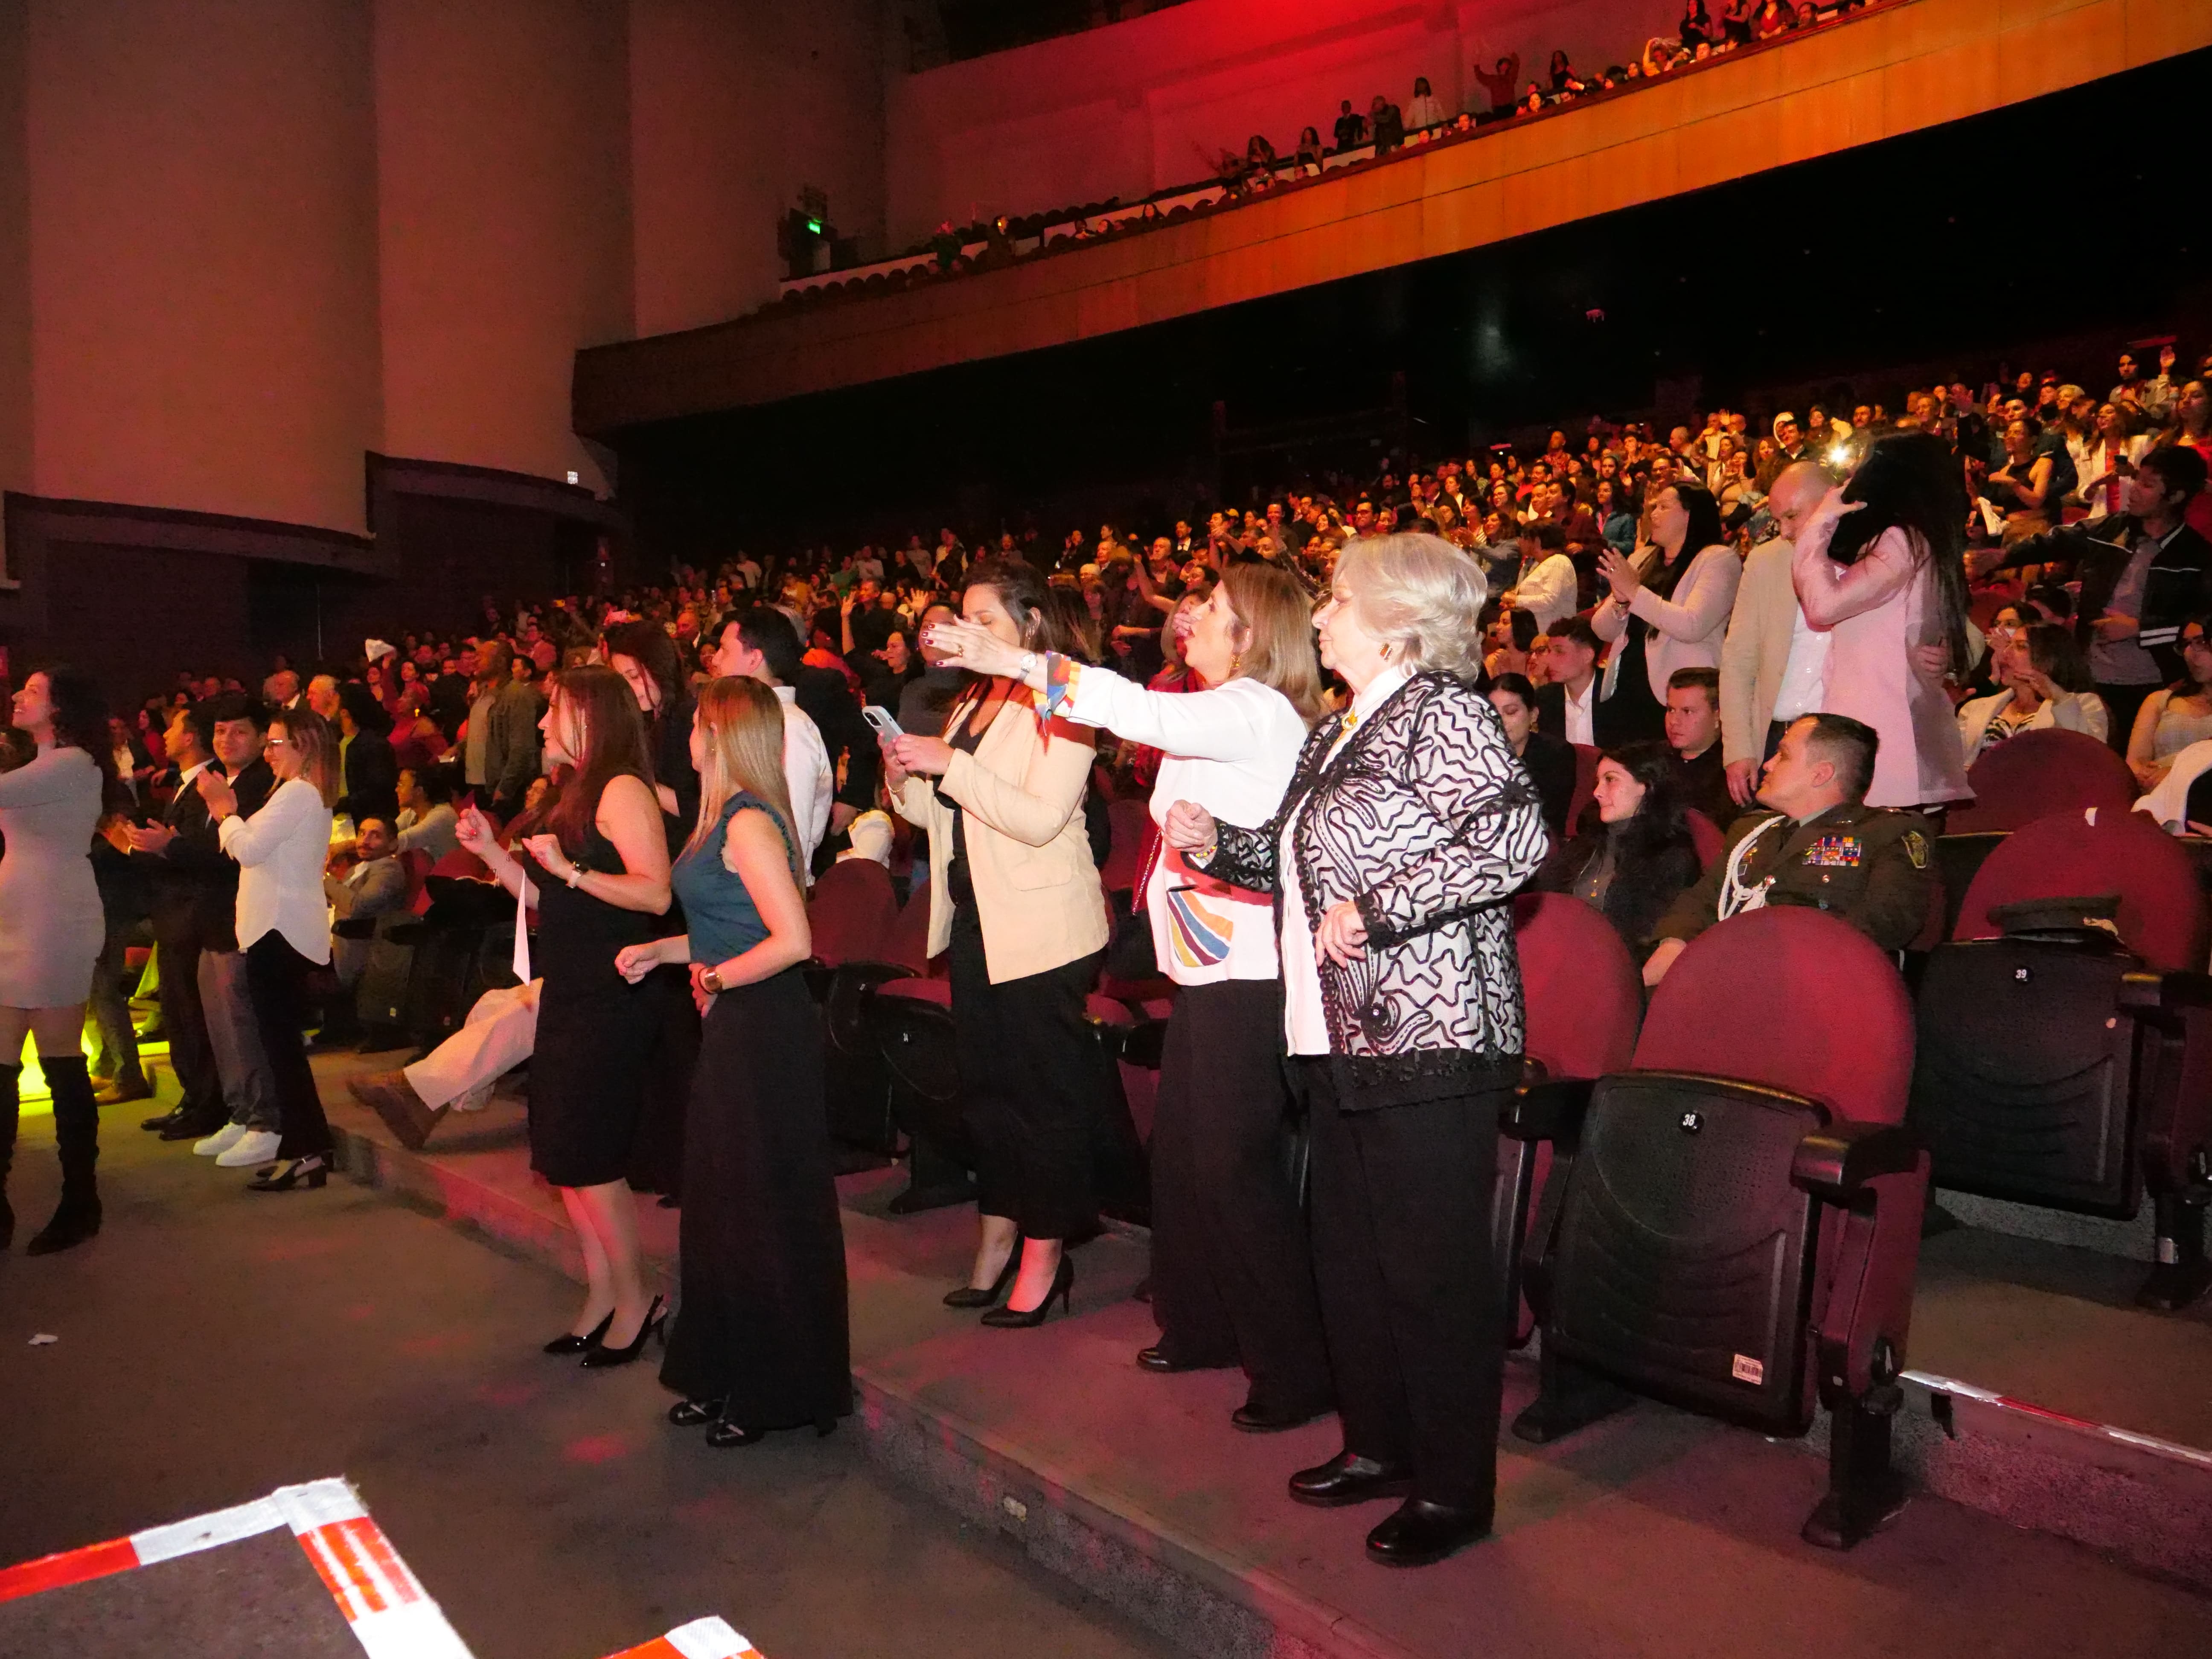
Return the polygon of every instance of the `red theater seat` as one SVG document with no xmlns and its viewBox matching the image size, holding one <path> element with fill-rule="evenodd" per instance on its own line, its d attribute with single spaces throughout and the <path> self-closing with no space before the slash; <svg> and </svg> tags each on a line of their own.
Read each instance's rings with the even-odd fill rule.
<svg viewBox="0 0 2212 1659">
<path fill-rule="evenodd" d="M 1684 952 L 1654 994 L 1629 1068 L 1598 1083 L 1571 1158 L 1564 1156 L 1528 1251 L 1528 1293 L 1544 1328 L 1540 1396 L 1513 1424 L 1521 1438 L 1548 1443 L 1645 1395 L 1781 1437 L 1805 1435 L 1819 1403 L 1832 1413 L 1829 1492 L 1803 1528 L 1808 1542 L 1850 1548 L 1895 1513 L 1904 1492 L 1889 1461 L 1929 1162 L 1902 1124 L 1913 1062 L 1912 1007 L 1890 958 L 1853 927 L 1819 911 L 1774 908 L 1741 915 L 1706 932 Z"/>
<path fill-rule="evenodd" d="M 831 969 L 854 958 L 881 959 L 896 921 L 898 908 L 888 872 L 872 859 L 853 858 L 836 863 L 817 880 L 807 905 L 814 962 Z"/>
<path fill-rule="evenodd" d="M 1570 839 L 1577 833 L 1583 811 L 1592 800 L 1600 751 L 1593 745 L 1577 744 L 1573 746 L 1575 766 L 1575 777 L 1567 813 L 1565 833 Z"/>
<path fill-rule="evenodd" d="M 1556 1146 L 1572 1147 L 1593 1082 L 1629 1065 L 1644 1003 L 1638 969 L 1616 930 L 1597 909 L 1569 895 L 1529 893 L 1515 900 L 1516 934 L 1524 989 L 1526 1030 L 1524 1048 L 1533 1075 L 1504 1114 L 1492 1216 L 1494 1258 L 1502 1277 L 1501 1294 L 1516 1347 L 1527 1343 L 1535 1322 L 1520 1288 L 1522 1246 L 1547 1188 Z"/>
<path fill-rule="evenodd" d="M 1725 843 L 1725 834 L 1712 820 L 1700 811 L 1691 809 L 1685 813 L 1685 821 L 1690 834 L 1702 872 L 1709 868 L 1720 854 Z"/>
<path fill-rule="evenodd" d="M 2136 1295 L 2140 1304 L 2171 1311 L 2195 1301 L 2212 1282 L 2204 1245 L 2207 1155 L 2212 1155 L 2212 981 L 2202 972 L 2207 947 L 2205 906 L 2189 854 L 2142 816 L 2121 809 L 2048 816 L 2006 837 L 1984 860 L 1969 889 L 1951 941 L 1931 952 L 1921 983 L 1911 1122 L 1930 1147 L 1938 1184 L 2020 1203 L 2122 1218 L 2134 1217 L 2147 1190 L 2153 1200 L 2158 1260 Z M 2068 925 L 2066 916 L 2014 915 L 2008 936 L 1991 912 L 2021 902 L 2117 897 L 2112 929 Z"/>
<path fill-rule="evenodd" d="M 2096 807 L 2126 813 L 2141 792 L 2128 765 L 2112 749 L 2085 733 L 2055 728 L 2025 732 L 1985 751 L 1968 771 L 1967 781 L 1976 795 L 1973 802 L 1954 810 L 1948 816 L 1946 832 L 1957 834 L 2015 830 L 2053 813 Z"/>
</svg>

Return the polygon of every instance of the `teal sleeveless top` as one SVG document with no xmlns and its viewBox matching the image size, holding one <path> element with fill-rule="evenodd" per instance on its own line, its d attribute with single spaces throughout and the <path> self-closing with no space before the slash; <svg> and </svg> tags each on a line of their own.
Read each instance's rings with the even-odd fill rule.
<svg viewBox="0 0 2212 1659">
<path fill-rule="evenodd" d="M 687 921 L 691 959 L 697 963 L 718 963 L 740 955 L 765 939 L 769 931 L 742 879 L 722 864 L 722 851 L 730 821 L 738 811 L 750 809 L 766 812 L 783 836 L 787 849 L 791 845 L 789 830 L 772 807 L 758 798 L 741 790 L 725 805 L 714 830 L 697 847 L 683 854 L 672 868 L 672 884 Z"/>
</svg>

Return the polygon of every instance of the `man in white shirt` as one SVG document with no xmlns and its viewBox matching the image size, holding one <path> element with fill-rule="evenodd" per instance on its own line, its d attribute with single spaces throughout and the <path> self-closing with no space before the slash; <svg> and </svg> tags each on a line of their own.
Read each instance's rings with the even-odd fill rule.
<svg viewBox="0 0 2212 1659">
<path fill-rule="evenodd" d="M 710 674 L 754 678 L 773 688 L 784 707 L 784 771 L 803 862 L 810 863 L 827 831 L 836 783 L 824 741 L 814 720 L 797 705 L 794 684 L 804 665 L 798 634 L 781 611 L 754 606 L 724 617 L 703 659 Z"/>
<path fill-rule="evenodd" d="M 1549 631 L 1547 647 L 1547 681 L 1537 688 L 1538 728 L 1576 744 L 1595 747 L 1594 719 L 1599 698 L 1597 664 L 1601 645 L 1587 619 L 1579 616 L 1565 618 Z"/>
<path fill-rule="evenodd" d="M 1729 793 L 1740 806 L 1752 804 L 1762 766 L 1791 720 L 1821 709 L 1830 635 L 1810 629 L 1798 604 L 1791 578 L 1794 538 L 1825 496 L 1832 481 L 1822 467 L 1803 460 L 1784 469 L 1774 481 L 1767 506 L 1782 533 L 1753 550 L 1746 562 L 1721 656 L 1722 745 Z"/>
</svg>

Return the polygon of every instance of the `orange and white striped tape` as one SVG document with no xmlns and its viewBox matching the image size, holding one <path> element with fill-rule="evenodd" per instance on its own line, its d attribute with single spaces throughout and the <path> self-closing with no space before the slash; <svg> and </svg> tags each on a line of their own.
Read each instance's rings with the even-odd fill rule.
<svg viewBox="0 0 2212 1659">
<path fill-rule="evenodd" d="M 262 1500 L 0 1570 L 0 1602 L 195 1553 L 284 1527 L 295 1534 L 370 1659 L 471 1659 L 467 1650 L 375 1523 L 349 1482 L 334 1478 L 280 1489 Z"/>
<path fill-rule="evenodd" d="M 762 1659 L 757 1650 L 720 1618 L 712 1616 L 693 1620 L 649 1643 L 611 1656 L 608 1659 Z"/>
<path fill-rule="evenodd" d="M 208 1550 L 282 1528 L 291 1530 L 370 1659 L 471 1659 L 468 1650 L 346 1480 L 334 1478 L 282 1488 L 264 1499 L 0 1570 L 0 1603 Z M 610 1659 L 763 1659 L 750 1644 L 718 1616 L 698 1619 Z"/>
</svg>

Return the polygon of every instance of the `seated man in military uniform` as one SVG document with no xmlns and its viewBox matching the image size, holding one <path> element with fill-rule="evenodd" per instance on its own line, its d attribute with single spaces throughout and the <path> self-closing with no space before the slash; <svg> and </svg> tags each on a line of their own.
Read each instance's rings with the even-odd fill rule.
<svg viewBox="0 0 2212 1659">
<path fill-rule="evenodd" d="M 1922 931 L 1933 899 L 1929 821 L 1920 814 L 1869 807 L 1863 803 L 1873 774 L 1879 737 L 1871 727 L 1844 715 L 1817 712 L 1794 721 L 1765 767 L 1755 809 L 1745 811 L 1730 828 L 1722 852 L 1699 881 L 1680 896 L 1654 928 L 1656 945 L 1643 969 L 1644 983 L 1656 986 L 1691 939 L 1717 921 L 1765 905 L 1799 905 L 1833 911 L 1887 951 L 1901 951 Z"/>
</svg>

